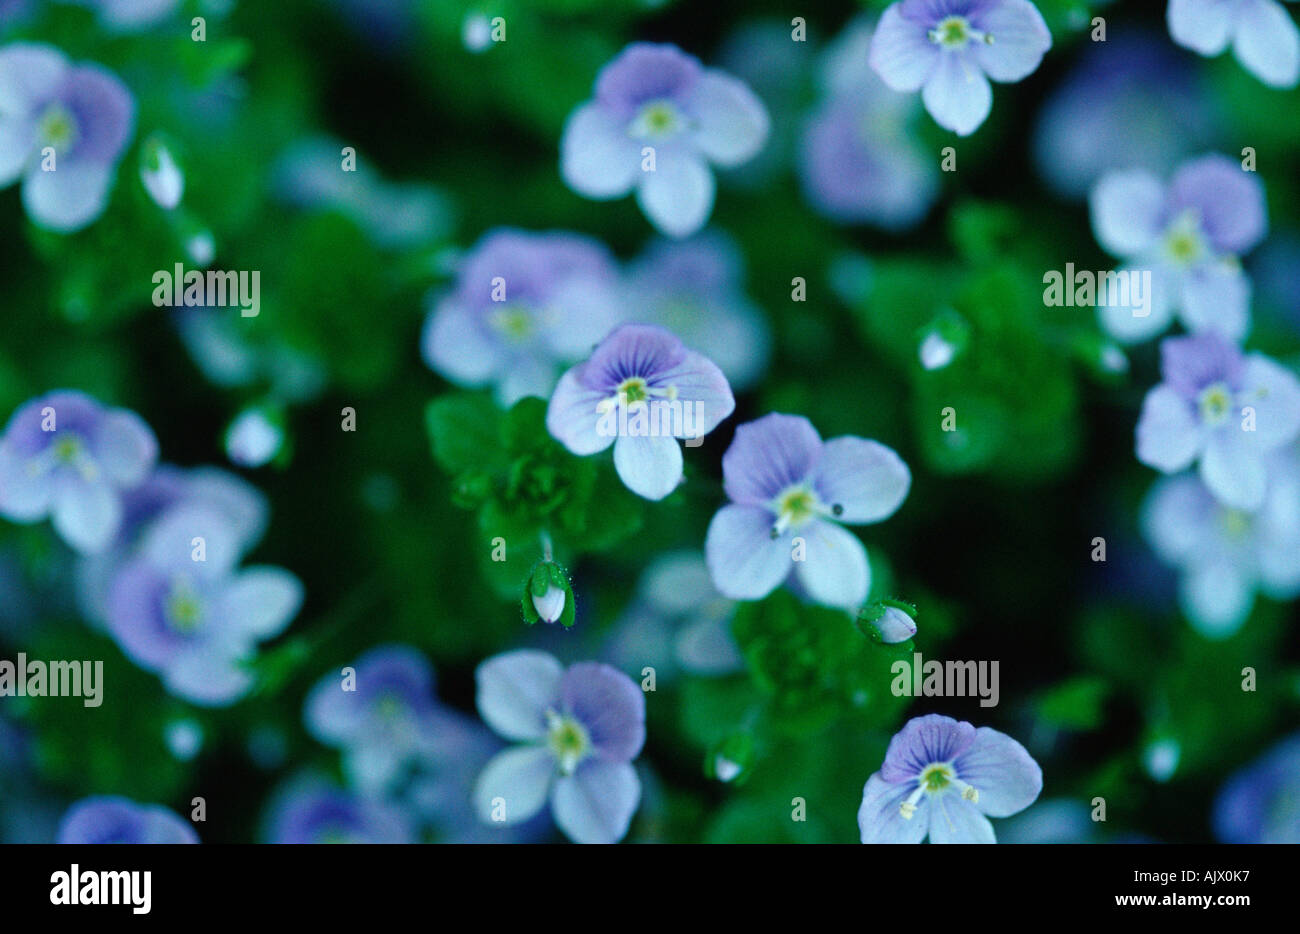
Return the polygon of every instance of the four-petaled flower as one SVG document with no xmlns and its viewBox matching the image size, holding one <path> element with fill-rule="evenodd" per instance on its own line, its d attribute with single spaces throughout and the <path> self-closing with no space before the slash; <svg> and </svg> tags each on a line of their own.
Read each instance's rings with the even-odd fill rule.
<svg viewBox="0 0 1300 934">
<path fill-rule="evenodd" d="M 818 603 L 855 610 L 866 598 L 870 587 L 870 570 L 863 544 L 837 523 L 860 524 L 878 522 L 892 515 L 904 501 L 911 484 L 910 470 L 893 450 L 875 441 L 846 436 L 824 442 L 806 417 L 771 414 L 739 427 L 723 459 L 724 488 L 731 501 L 712 518 L 706 537 L 706 559 L 715 584 L 722 594 L 733 599 L 756 600 L 766 596 L 794 572 L 802 588 Z"/>
<path fill-rule="evenodd" d="M 83 799 L 72 806 L 61 821 L 57 838 L 58 844 L 196 844 L 200 842 L 192 825 L 167 808 L 157 805 L 142 805 L 119 796 L 98 796 Z"/>
<path fill-rule="evenodd" d="M 867 780 L 858 816 L 862 843 L 919 843 L 928 835 L 931 843 L 996 843 L 995 834 L 988 817 L 1009 817 L 1034 803 L 1043 788 L 1041 769 L 1020 743 L 1000 732 L 941 715 L 933 714 L 911 719 L 890 742 L 883 766 Z"/>
<path fill-rule="evenodd" d="M 734 410 L 734 398 L 724 375 L 712 361 L 686 348 L 678 338 L 663 328 L 645 325 L 625 325 L 616 329 L 597 347 L 588 360 L 564 373 L 550 401 L 546 421 L 549 432 L 575 455 L 590 455 L 614 445 L 614 466 L 626 486 L 641 497 L 660 500 L 674 490 L 683 476 L 683 458 L 678 438 L 696 444 Z"/>
<path fill-rule="evenodd" d="M 1036 70 L 1045 52 L 1051 47 L 1051 35 L 1036 7 L 1027 0 L 901 0 L 885 10 L 871 43 L 870 64 L 891 89 L 908 92 L 921 91 L 925 107 L 938 124 L 963 136 L 973 133 L 986 119 L 992 107 L 992 92 L 988 79 L 1006 83 L 1020 81 Z"/>
<path fill-rule="evenodd" d="M 1209 154 L 1183 163 L 1166 186 L 1144 169 L 1109 172 L 1099 180 L 1090 195 L 1091 222 L 1099 245 L 1124 262 L 1124 272 L 1130 280 L 1149 270 L 1151 295 L 1133 296 L 1127 305 L 1121 292 L 1115 301 L 1098 297 L 1099 315 L 1103 328 L 1119 341 L 1138 342 L 1162 333 L 1170 324 L 1177 309 L 1181 322 L 1192 332 L 1214 331 L 1238 342 L 1249 328 L 1250 279 L 1242 270 L 1238 257 L 1253 248 L 1266 233 L 1267 219 L 1263 188 L 1257 178 L 1223 155 Z"/>
<path fill-rule="evenodd" d="M 1244 68 L 1266 84 L 1278 88 L 1293 88 L 1300 79 L 1300 32 L 1284 8 L 1275 0 L 1170 0 L 1166 16 L 1171 38 L 1178 44 L 1205 56 L 1217 56 L 1231 44 L 1236 58 Z"/>
<path fill-rule="evenodd" d="M 640 782 L 633 764 L 645 741 L 645 699 L 640 689 L 630 678 L 610 666 L 592 662 L 575 664 L 566 669 L 553 657 L 540 651 L 521 650 L 492 657 L 479 666 L 477 673 L 477 706 L 484 720 L 500 735 L 523 744 L 499 752 L 488 764 L 475 785 L 474 800 L 481 819 L 486 823 L 514 824 L 534 816 L 549 800 L 556 823 L 571 840 L 580 843 L 615 843 L 624 837 L 640 799 Z"/>
<path fill-rule="evenodd" d="M 1199 471 L 1208 488 L 1227 506 L 1247 510 L 1258 509 L 1266 493 L 1266 455 L 1292 441 L 1300 434 L 1300 378 L 1258 352 L 1243 356 L 1237 347 L 1212 334 L 1165 339 L 1161 344 L 1163 382 L 1146 395 L 1136 433 L 1138 460 L 1169 474 L 1183 470 L 1199 458 Z"/>
<path fill-rule="evenodd" d="M 137 414 L 123 409 L 107 409 L 85 394 L 73 391 L 57 391 L 28 402 L 15 412 L 0 438 L 0 514 L 16 522 L 31 523 L 50 515 L 58 535 L 80 553 L 95 553 L 109 546 L 117 532 L 123 517 L 123 493 L 143 483 L 156 463 L 158 448 L 154 434 Z"/>
<path fill-rule="evenodd" d="M 713 206 L 715 183 L 709 163 L 726 168 L 744 164 L 761 149 L 769 132 L 769 117 L 763 104 L 744 83 L 720 70 L 705 68 L 698 60 L 670 44 L 633 43 L 601 70 L 596 82 L 594 99 L 580 106 L 568 117 L 561 143 L 561 172 L 566 183 L 579 194 L 601 200 L 620 198 L 634 189 L 642 210 L 660 232 L 676 237 L 688 236 L 703 227 Z"/>
<path fill-rule="evenodd" d="M 100 66 L 91 64 L 72 65 L 59 50 L 44 44 L 17 42 L 0 49 L 0 188 L 22 178 L 22 199 L 29 216 L 37 225 L 59 232 L 75 232 L 95 220 L 105 208 L 116 165 L 133 131 L 135 101 L 121 81 Z"/>
</svg>

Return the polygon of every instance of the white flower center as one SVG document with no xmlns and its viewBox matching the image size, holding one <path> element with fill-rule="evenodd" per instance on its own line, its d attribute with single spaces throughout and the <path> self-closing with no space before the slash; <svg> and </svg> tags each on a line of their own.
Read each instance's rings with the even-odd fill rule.
<svg viewBox="0 0 1300 934">
<path fill-rule="evenodd" d="M 1184 212 L 1172 221 L 1166 229 L 1164 237 L 1164 251 L 1169 260 L 1176 266 L 1191 267 L 1209 255 L 1210 249 L 1202 230 L 1196 211 L 1189 210 Z"/>
<path fill-rule="evenodd" d="M 653 141 L 662 141 L 670 138 L 687 128 L 689 121 L 670 100 L 654 100 L 643 106 L 628 127 L 628 134 L 635 138 Z"/>
<path fill-rule="evenodd" d="M 172 629 L 184 635 L 193 634 L 199 627 L 203 620 L 202 604 L 194 590 L 187 581 L 179 580 L 174 584 L 166 602 L 165 611 L 166 620 Z"/>
<path fill-rule="evenodd" d="M 991 45 L 994 41 L 992 34 L 975 30 L 964 16 L 953 15 L 944 18 L 927 34 L 931 42 L 946 49 L 955 50 L 963 48 L 971 42 L 976 41 Z"/>
<path fill-rule="evenodd" d="M 493 329 L 511 341 L 517 343 L 523 343 L 533 335 L 535 328 L 534 315 L 529 308 L 516 304 L 511 304 L 492 310 L 489 316 L 489 322 Z"/>
<path fill-rule="evenodd" d="M 1229 419 L 1232 409 L 1232 395 L 1227 385 L 1221 382 L 1212 385 L 1203 390 L 1198 399 L 1201 421 L 1208 426 L 1219 426 Z"/>
<path fill-rule="evenodd" d="M 917 778 L 917 786 L 909 797 L 900 804 L 900 814 L 909 821 L 915 814 L 917 804 L 924 795 L 935 797 L 945 794 L 950 790 L 957 790 L 963 799 L 974 803 L 978 802 L 979 794 L 977 789 L 958 778 L 956 772 L 951 763 L 935 763 L 926 767 Z"/>
<path fill-rule="evenodd" d="M 75 119 L 70 111 L 57 102 L 49 105 L 38 120 L 37 135 L 41 147 L 50 146 L 59 151 L 66 151 L 72 147 L 79 135 Z"/>
<path fill-rule="evenodd" d="M 58 433 L 59 437 L 55 440 L 40 454 L 27 462 L 27 470 L 30 476 L 39 477 L 60 466 L 70 467 L 77 471 L 86 482 L 94 482 L 98 476 L 98 467 L 95 461 L 90 455 L 82 439 L 76 434 L 65 430 Z"/>
<path fill-rule="evenodd" d="M 559 714 L 552 710 L 547 712 L 547 741 L 548 747 L 556 759 L 560 769 L 564 775 L 572 775 L 579 763 L 592 752 L 589 735 L 583 725 L 573 717 Z"/>
<path fill-rule="evenodd" d="M 823 517 L 837 517 L 843 513 L 843 507 L 837 504 L 828 507 L 812 489 L 805 485 L 797 484 L 787 488 L 775 497 L 769 508 L 777 516 L 770 533 L 772 538 L 777 538 L 789 530 L 796 530 L 814 520 Z"/>
</svg>

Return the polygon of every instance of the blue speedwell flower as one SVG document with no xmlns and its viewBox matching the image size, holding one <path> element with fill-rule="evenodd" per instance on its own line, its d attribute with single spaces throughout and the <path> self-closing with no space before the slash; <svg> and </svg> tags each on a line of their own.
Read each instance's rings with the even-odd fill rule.
<svg viewBox="0 0 1300 934">
<path fill-rule="evenodd" d="M 527 395 L 548 396 L 553 388 L 558 365 L 579 359 L 619 321 L 616 266 L 607 249 L 589 238 L 562 232 L 535 233 L 499 228 L 487 233 L 462 260 L 453 291 L 439 300 L 427 320 L 422 337 L 422 353 L 429 366 L 452 382 L 467 386 L 493 385 L 499 402 L 508 405 Z"/>
<path fill-rule="evenodd" d="M 118 572 L 109 591 L 108 630 L 130 659 L 147 670 L 159 673 L 171 694 L 208 707 L 228 705 L 245 695 L 254 683 L 247 666 L 260 642 L 277 636 L 297 613 L 303 597 L 302 586 L 294 575 L 278 567 L 260 566 L 238 569 L 238 536 L 222 513 L 197 504 L 174 508 L 150 528 L 133 559 Z"/>
<path fill-rule="evenodd" d="M 22 179 L 22 199 L 29 216 L 40 227 L 60 232 L 72 232 L 87 226 L 104 211 L 118 160 L 133 133 L 135 103 L 128 89 L 113 75 L 96 64 L 72 65 L 60 51 L 48 45 L 20 42 L 0 48 L 0 188 Z"/>
<path fill-rule="evenodd" d="M 1192 626 L 1209 638 L 1225 638 L 1235 633 L 1249 616 L 1258 590 L 1280 601 L 1300 595 L 1300 452 L 1294 446 L 1276 452 L 1267 460 L 1267 491 L 1262 506 L 1253 512 L 1227 507 L 1194 475 L 1161 478 L 1148 495 L 1142 514 L 1143 532 L 1160 559 L 1180 571 L 1179 603 Z"/>
<path fill-rule="evenodd" d="M 111 543 L 123 518 L 123 493 L 143 483 L 155 465 L 158 449 L 153 433 L 138 415 L 123 409 L 107 409 L 85 394 L 72 391 L 57 391 L 25 403 L 13 415 L 0 438 L 0 515 L 17 522 L 31 523 L 50 515 L 60 537 L 82 554 L 100 551 Z"/>
<path fill-rule="evenodd" d="M 83 799 L 72 806 L 63 818 L 58 833 L 58 844 L 196 844 L 200 842 L 192 825 L 169 809 L 158 805 L 141 805 L 123 797 L 101 796 Z"/>
<path fill-rule="evenodd" d="M 1239 342 L 1249 329 L 1250 282 L 1238 259 L 1262 240 L 1268 226 L 1263 187 L 1257 177 L 1226 156 L 1210 154 L 1183 163 L 1167 186 L 1143 169 L 1109 172 L 1098 181 L 1090 196 L 1092 226 L 1100 246 L 1125 263 L 1123 271 L 1129 279 L 1150 272 L 1150 291 L 1144 308 L 1098 300 L 1101 325 L 1115 339 L 1129 343 L 1145 340 L 1166 330 L 1177 311 L 1183 324 L 1192 332 L 1213 331 Z"/>
<path fill-rule="evenodd" d="M 996 843 L 990 817 L 1007 817 L 1029 807 L 1042 791 L 1042 770 L 1020 743 L 1001 732 L 944 716 L 933 714 L 911 719 L 890 742 L 883 766 L 867 780 L 858 816 L 862 843 L 920 843 L 928 835 L 931 843 Z"/>
<path fill-rule="evenodd" d="M 567 120 L 561 144 L 561 173 L 569 187 L 586 197 L 604 200 L 622 197 L 634 189 L 642 210 L 660 232 L 677 238 L 699 231 L 711 213 L 716 188 L 710 163 L 729 168 L 748 161 L 761 149 L 769 132 L 769 117 L 761 101 L 740 80 L 715 69 L 705 69 L 697 59 L 668 44 L 633 43 L 601 70 L 596 82 L 594 99 L 578 107 Z"/>
<path fill-rule="evenodd" d="M 1283 6 L 1275 0 L 1170 0 L 1167 10 L 1167 21 L 1171 37 L 1175 42 L 1204 56 L 1216 56 L 1232 45 L 1234 55 L 1243 67 L 1265 84 L 1280 88 L 1294 87 L 1300 79 L 1300 32 Z"/>
<path fill-rule="evenodd" d="M 988 78 L 1001 82 L 1019 82 L 1034 71 L 1051 45 L 1051 36 L 1037 8 L 1027 0 L 903 0 L 885 9 L 871 44 L 870 63 L 887 85 L 900 92 L 921 91 L 925 107 L 938 124 L 963 136 L 971 134 L 984 122 L 991 110 L 992 92 Z"/>
<path fill-rule="evenodd" d="M 439 706 L 434 696 L 434 675 L 428 662 L 416 649 L 399 645 L 383 645 L 370 650 L 354 663 L 350 681 L 335 671 L 324 676 L 308 696 L 303 713 L 308 731 L 321 743 L 343 750 L 345 773 L 352 785 L 365 794 L 374 794 L 389 789 L 404 767 L 419 759 L 434 744 Z"/>
<path fill-rule="evenodd" d="M 1281 742 L 1260 758 L 1235 774 L 1223 787 L 1215 802 L 1213 821 L 1216 836 L 1224 843 L 1279 843 L 1300 844 L 1300 734 L 1295 734 Z"/>
<path fill-rule="evenodd" d="M 910 228 L 922 221 L 938 194 L 939 169 L 935 160 L 910 137 L 909 129 L 920 109 L 914 97 L 889 89 L 868 65 L 872 29 L 864 19 L 855 20 L 826 51 L 822 68 L 823 100 L 803 129 L 800 168 L 805 194 L 816 209 L 835 220 L 847 223 L 868 223 L 893 232 Z"/>
<path fill-rule="evenodd" d="M 580 843 L 615 843 L 624 837 L 640 800 L 641 784 L 632 763 L 645 741 L 645 700 L 636 683 L 612 667 L 597 663 L 578 663 L 566 669 L 551 655 L 529 649 L 497 655 L 481 664 L 476 675 L 478 712 L 499 735 L 521 743 L 494 756 L 481 774 L 473 791 L 477 810 L 483 822 L 508 824 L 528 820 L 549 801 L 557 825 L 572 841 Z"/>
<path fill-rule="evenodd" d="M 615 330 L 597 347 L 588 360 L 564 373 L 550 401 L 546 421 L 548 431 L 570 451 L 581 456 L 596 453 L 613 445 L 615 469 L 627 487 L 642 497 L 659 501 L 675 489 L 683 475 L 683 458 L 678 438 L 695 444 L 734 411 L 734 398 L 724 375 L 712 361 L 686 348 L 678 338 L 663 328 L 645 325 L 624 325 Z"/>
<path fill-rule="evenodd" d="M 1161 344 L 1163 382 L 1147 394 L 1137 428 L 1137 459 L 1166 473 L 1179 472 L 1199 460 L 1200 475 L 1212 493 L 1228 507 L 1255 511 L 1263 502 L 1266 490 L 1266 459 L 1271 452 L 1293 441 L 1300 432 L 1300 378 L 1261 354 L 1243 355 L 1236 346 L 1213 334 L 1165 339 Z"/>
<path fill-rule="evenodd" d="M 264 839 L 272 844 L 406 844 L 416 842 L 416 831 L 411 815 L 404 809 L 387 802 L 367 798 L 342 790 L 316 775 L 303 775 L 291 780 L 272 797 L 265 820 Z"/>
<path fill-rule="evenodd" d="M 847 435 L 824 442 L 807 418 L 773 413 L 737 428 L 733 442 L 723 457 L 724 488 L 731 502 L 713 517 L 706 538 L 706 559 L 718 592 L 733 599 L 761 600 L 790 576 L 792 569 L 804 591 L 817 603 L 854 610 L 866 599 L 870 586 L 870 571 L 864 545 L 838 523 L 863 524 L 881 521 L 899 509 L 911 485 L 910 470 L 893 450 L 877 442 Z"/>
<path fill-rule="evenodd" d="M 735 391 L 747 388 L 757 381 L 767 364 L 770 342 L 769 327 L 758 308 L 743 290 L 744 268 L 740 250 L 731 236 L 711 229 L 681 242 L 658 238 L 630 265 L 625 281 L 625 307 L 636 309 L 635 317 L 640 322 L 660 325 L 677 335 L 689 348 L 707 351 Z"/>
</svg>

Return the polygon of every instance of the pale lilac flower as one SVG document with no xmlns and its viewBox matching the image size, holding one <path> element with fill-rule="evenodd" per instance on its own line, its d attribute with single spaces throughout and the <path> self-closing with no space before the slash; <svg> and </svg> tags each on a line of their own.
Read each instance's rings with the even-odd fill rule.
<svg viewBox="0 0 1300 934">
<path fill-rule="evenodd" d="M 116 166 L 133 132 L 135 104 L 131 94 L 118 78 L 96 64 L 71 64 L 61 51 L 45 44 L 14 42 L 0 49 L 0 188 L 22 179 L 22 199 L 29 217 L 41 227 L 64 233 L 83 229 L 105 210 Z"/>
<path fill-rule="evenodd" d="M 464 258 L 452 292 L 440 298 L 427 320 L 422 337 L 422 352 L 427 365 L 454 383 L 469 387 L 492 385 L 500 402 L 508 405 L 527 395 L 550 396 L 558 366 L 581 358 L 619 322 L 616 265 L 606 249 L 588 238 L 563 232 L 536 233 L 499 228 L 486 234 Z"/>
<path fill-rule="evenodd" d="M 1300 452 L 1293 447 L 1273 453 L 1268 464 L 1267 490 L 1262 507 L 1253 512 L 1231 508 L 1219 502 L 1201 480 L 1190 475 L 1159 479 L 1148 495 L 1142 510 L 1142 529 L 1158 558 L 1179 571 L 1179 603 L 1192 626 L 1207 638 L 1220 639 L 1235 634 L 1249 616 L 1258 590 L 1279 601 L 1300 595 Z"/>
<path fill-rule="evenodd" d="M 549 403 L 546 422 L 549 432 L 570 451 L 583 457 L 614 446 L 614 466 L 626 486 L 640 496 L 656 501 L 673 492 L 683 476 L 683 458 L 678 438 L 696 443 L 734 411 L 734 398 L 724 375 L 712 361 L 686 348 L 676 336 L 662 328 L 644 325 L 624 325 L 615 330 L 597 347 L 588 360 L 564 373 Z"/>
<path fill-rule="evenodd" d="M 723 461 L 724 487 L 731 502 L 713 517 L 706 538 L 706 558 L 715 585 L 722 594 L 733 599 L 752 600 L 764 598 L 794 572 L 803 590 L 817 603 L 854 610 L 866 599 L 870 585 L 870 571 L 864 545 L 838 523 L 865 524 L 883 520 L 899 509 L 911 485 L 910 470 L 893 450 L 875 441 L 849 436 L 823 441 L 807 418 L 798 416 L 771 414 L 739 427 Z"/>
<path fill-rule="evenodd" d="M 1213 334 L 1165 339 L 1161 344 L 1163 382 L 1148 392 L 1136 430 L 1138 460 L 1167 474 L 1181 471 L 1199 460 L 1199 475 L 1213 494 L 1227 506 L 1247 510 L 1258 509 L 1266 492 L 1266 459 L 1271 452 L 1293 441 L 1300 433 L 1300 379 L 1279 364 L 1256 352 L 1244 356 L 1236 346 Z"/>
<path fill-rule="evenodd" d="M 1205 56 L 1216 56 L 1232 45 L 1234 55 L 1243 67 L 1265 84 L 1280 88 L 1293 88 L 1300 79 L 1300 32 L 1283 6 L 1275 0 L 1170 0 L 1166 16 L 1171 38 L 1178 44 Z"/>
<path fill-rule="evenodd" d="M 857 817 L 863 843 L 920 843 L 928 835 L 931 843 L 996 843 L 991 817 L 1006 817 L 1025 809 L 1037 799 L 1043 787 L 1042 770 L 1020 743 L 1001 732 L 936 714 L 911 719 L 890 742 L 881 770 L 869 777 Z"/>
<path fill-rule="evenodd" d="M 1127 28 L 1124 33 L 1112 32 L 1104 42 L 1083 42 L 1079 60 L 1041 107 L 1033 135 L 1033 154 L 1038 172 L 1053 190 L 1072 199 L 1085 199 L 1096 180 L 1110 170 L 1143 169 L 1163 176 L 1171 172 L 1178 162 L 1207 146 L 1218 131 L 1199 70 L 1161 36 Z"/>
<path fill-rule="evenodd" d="M 489 824 L 510 824 L 528 820 L 549 802 L 556 824 L 576 843 L 616 843 L 625 836 L 640 799 L 641 785 L 633 764 L 645 741 L 645 700 L 640 688 L 629 677 L 606 665 L 588 662 L 564 668 L 554 657 L 540 651 L 522 650 L 495 656 L 479 666 L 477 673 L 477 705 L 482 718 L 501 736 L 520 743 L 494 756 L 479 777 L 472 795 L 481 820 Z"/>
<path fill-rule="evenodd" d="M 187 504 L 170 510 L 148 529 L 134 559 L 117 572 L 109 592 L 107 627 L 127 656 L 143 669 L 160 674 L 169 693 L 203 706 L 226 706 L 245 696 L 254 684 L 248 667 L 259 643 L 279 635 L 299 610 L 303 596 L 301 582 L 286 570 L 265 565 L 238 569 L 239 539 L 226 516 L 208 506 Z"/>
<path fill-rule="evenodd" d="M 14 413 L 0 438 L 0 515 L 17 522 L 32 523 L 49 515 L 59 536 L 80 553 L 94 553 L 107 547 L 117 533 L 123 514 L 123 494 L 145 481 L 157 459 L 157 442 L 152 432 L 139 416 L 127 410 L 106 408 L 87 395 L 73 391 L 56 391 L 28 402 Z"/>
<path fill-rule="evenodd" d="M 1132 304 L 1105 304 L 1100 295 L 1098 312 L 1103 328 L 1114 338 L 1131 344 L 1164 332 L 1176 315 L 1192 332 L 1214 331 L 1239 343 L 1249 328 L 1250 281 L 1238 260 L 1265 237 L 1267 218 L 1263 188 L 1257 177 L 1226 156 L 1211 154 L 1182 163 L 1167 186 L 1149 172 L 1138 170 L 1110 172 L 1098 181 L 1089 198 L 1093 229 L 1100 246 L 1121 260 L 1130 279 L 1150 272 L 1150 294 L 1143 297 L 1147 306 L 1141 309 Z"/>
<path fill-rule="evenodd" d="M 823 100 L 806 122 L 802 137 L 800 176 L 806 196 L 817 210 L 839 222 L 871 224 L 890 231 L 908 230 L 922 220 L 939 194 L 939 167 L 936 159 L 918 145 L 909 133 L 920 108 L 914 97 L 889 89 L 867 64 L 873 31 L 867 21 L 858 18 L 825 50 L 823 68 Z"/>
<path fill-rule="evenodd" d="M 743 82 L 719 70 L 703 67 L 699 60 L 670 44 L 633 43 L 603 68 L 597 78 L 594 98 L 578 107 L 568 118 L 561 143 L 561 173 L 568 186 L 583 196 L 601 200 L 620 198 L 634 189 L 643 212 L 661 233 L 680 238 L 698 231 L 710 217 L 716 187 L 710 163 L 727 169 L 749 161 L 762 147 L 769 133 L 769 117 L 763 104 Z"/>
<path fill-rule="evenodd" d="M 635 320 L 664 327 L 678 336 L 688 347 L 705 352 L 717 364 L 734 390 L 742 390 L 755 384 L 767 365 L 771 340 L 768 325 L 758 307 L 744 292 L 744 266 L 741 252 L 731 236 L 711 229 L 684 241 L 654 240 L 629 267 L 625 281 L 625 307 L 636 309 Z"/>
<path fill-rule="evenodd" d="M 389 789 L 404 768 L 416 762 L 433 744 L 439 705 L 434 696 L 434 674 L 428 662 L 416 649 L 400 645 L 384 645 L 369 650 L 352 665 L 351 681 L 347 684 L 339 670 L 325 674 L 309 694 L 304 707 L 304 718 L 308 731 L 321 743 L 343 750 L 344 771 L 350 783 L 364 794 L 379 794 Z"/>
<path fill-rule="evenodd" d="M 1217 838 L 1224 843 L 1300 844 L 1300 734 L 1294 734 L 1279 743 L 1264 755 L 1233 775 L 1220 791 L 1214 806 L 1213 823 Z"/>
<path fill-rule="evenodd" d="M 290 781 L 274 795 L 268 806 L 264 834 L 266 842 L 274 844 L 407 844 L 416 842 L 416 831 L 410 814 L 404 809 L 386 802 L 370 799 L 341 790 L 323 779 L 308 774 Z"/>
<path fill-rule="evenodd" d="M 57 842 L 61 844 L 196 844 L 200 842 L 192 825 L 169 809 L 158 805 L 141 805 L 123 797 L 101 796 L 82 799 L 70 808 L 60 824 Z"/>
<path fill-rule="evenodd" d="M 1051 36 L 1037 8 L 1027 0 L 903 0 L 885 9 L 871 44 L 870 63 L 886 84 L 897 91 L 912 92 L 920 90 L 926 109 L 941 126 L 963 136 L 973 133 L 986 119 L 993 103 L 989 79 L 1003 83 L 1020 81 L 1034 71 L 1051 45 Z"/>
</svg>

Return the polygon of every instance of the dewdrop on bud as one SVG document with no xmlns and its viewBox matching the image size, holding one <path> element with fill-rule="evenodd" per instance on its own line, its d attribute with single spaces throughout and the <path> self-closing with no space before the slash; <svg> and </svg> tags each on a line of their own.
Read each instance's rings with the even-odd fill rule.
<svg viewBox="0 0 1300 934">
<path fill-rule="evenodd" d="M 553 561 L 542 560 L 535 565 L 527 581 L 522 601 L 523 616 L 526 622 L 531 625 L 539 621 L 549 624 L 559 622 L 567 629 L 574 624 L 574 607 L 572 591 L 565 569 Z"/>
<path fill-rule="evenodd" d="M 918 348 L 918 360 L 924 370 L 932 371 L 946 368 L 966 347 L 970 338 L 970 327 L 966 320 L 953 311 L 947 310 L 935 318 L 922 332 Z"/>
<path fill-rule="evenodd" d="M 152 200 L 159 206 L 166 210 L 172 210 L 179 205 L 184 191 L 185 183 L 184 175 L 168 147 L 157 137 L 152 137 L 143 144 L 141 154 L 140 175 L 142 183 Z"/>
<path fill-rule="evenodd" d="M 748 733 L 738 732 L 713 745 L 706 754 L 705 771 L 708 777 L 723 783 L 732 784 L 741 784 L 748 778 L 754 762 L 754 745 L 752 737 Z"/>
<path fill-rule="evenodd" d="M 861 631 L 886 644 L 894 644 L 904 642 L 914 637 L 917 631 L 915 620 L 917 612 L 916 607 L 903 601 L 890 599 L 867 605 L 859 612 L 857 623 Z"/>
</svg>

